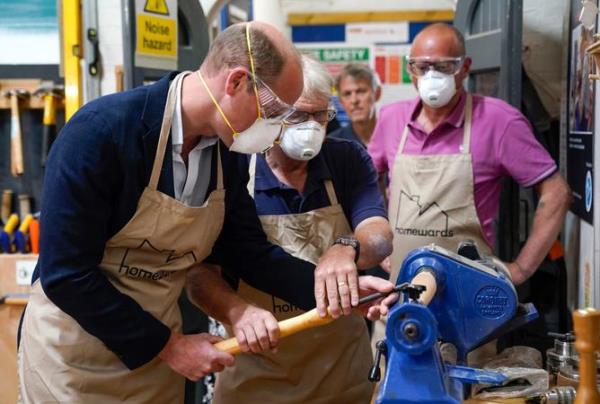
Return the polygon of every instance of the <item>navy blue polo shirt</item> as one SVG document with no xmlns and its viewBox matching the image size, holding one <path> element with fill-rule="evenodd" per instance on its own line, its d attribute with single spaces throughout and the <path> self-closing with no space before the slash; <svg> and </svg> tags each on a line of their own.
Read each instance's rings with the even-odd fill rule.
<svg viewBox="0 0 600 404">
<path fill-rule="evenodd" d="M 327 135 L 333 138 L 344 139 L 354 141 L 358 143 L 362 146 L 366 148 L 366 146 L 354 131 L 351 122 L 347 125 L 339 128 Z"/>
<path fill-rule="evenodd" d="M 308 171 L 305 189 L 303 194 L 279 181 L 273 173 L 262 155 L 257 155 L 255 189 L 255 201 L 258 215 L 277 215 L 303 213 L 330 205 L 325 186 L 325 180 L 332 180 L 337 198 L 343 209 L 347 219 L 353 229 L 365 219 L 378 216 L 387 218 L 383 198 L 377 184 L 377 174 L 370 157 L 364 148 L 355 142 L 327 137 L 324 142 L 321 152 L 314 158 L 308 162 Z"/>
</svg>

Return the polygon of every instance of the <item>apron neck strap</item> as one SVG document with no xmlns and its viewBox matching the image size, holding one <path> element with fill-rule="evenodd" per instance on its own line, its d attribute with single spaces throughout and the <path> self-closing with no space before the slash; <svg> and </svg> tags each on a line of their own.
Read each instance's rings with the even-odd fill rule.
<svg viewBox="0 0 600 404">
<path fill-rule="evenodd" d="M 404 148 L 406 143 L 407 138 L 409 133 L 409 129 L 408 124 L 406 124 L 403 131 L 399 146 L 398 151 L 399 153 L 403 153 Z"/>
<path fill-rule="evenodd" d="M 472 126 L 472 95 L 467 92 L 466 97 L 464 121 L 464 130 L 462 150 L 462 154 L 466 154 L 470 153 L 471 130 Z"/>
<path fill-rule="evenodd" d="M 252 154 L 250 158 L 249 167 L 249 180 L 247 185 L 247 189 L 251 197 L 254 198 L 255 190 L 255 178 L 256 166 L 257 156 L 256 154 Z"/>
<path fill-rule="evenodd" d="M 153 190 L 157 189 L 159 178 L 161 173 L 164 160 L 164 156 L 172 124 L 172 122 L 176 107 L 176 101 L 181 91 L 183 79 L 188 72 L 184 72 L 177 75 L 171 84 L 169 88 L 165 105 L 158 143 L 150 180 L 148 187 Z"/>
<path fill-rule="evenodd" d="M 466 93 L 466 99 L 464 117 L 463 142 L 461 154 L 466 154 L 470 153 L 471 128 L 472 126 L 472 96 L 470 93 Z M 408 125 L 405 125 L 398 149 L 399 154 L 403 152 L 409 133 L 409 129 Z"/>
<path fill-rule="evenodd" d="M 331 206 L 332 205 L 337 205 L 338 203 L 337 197 L 335 191 L 333 184 L 331 180 L 328 179 L 324 181 L 324 183 L 328 197 Z"/>
<path fill-rule="evenodd" d="M 217 184 L 216 189 L 220 190 L 224 188 L 223 173 L 222 166 L 220 141 L 218 139 L 217 144 Z"/>
</svg>

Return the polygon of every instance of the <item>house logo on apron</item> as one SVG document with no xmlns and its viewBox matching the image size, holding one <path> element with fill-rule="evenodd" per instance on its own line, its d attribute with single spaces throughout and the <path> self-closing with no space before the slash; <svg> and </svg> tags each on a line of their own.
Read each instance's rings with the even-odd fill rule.
<svg viewBox="0 0 600 404">
<path fill-rule="evenodd" d="M 187 263 L 192 264 L 196 262 L 196 257 L 193 251 L 189 251 L 182 254 L 176 254 L 175 250 L 162 250 L 155 248 L 146 238 L 138 247 L 125 249 L 125 251 L 119 267 L 118 273 L 129 277 L 146 280 L 157 281 L 164 279 L 167 280 L 170 278 L 172 270 L 168 270 L 170 266 L 180 266 L 182 260 Z M 157 253 L 165 257 L 164 265 L 159 266 L 164 269 L 157 270 L 143 265 L 146 256 L 148 252 Z"/>
<path fill-rule="evenodd" d="M 400 235 L 427 237 L 453 237 L 454 233 L 449 227 L 449 215 L 435 202 L 422 204 L 420 200 L 422 196 L 416 195 L 410 195 L 403 190 L 400 190 L 400 200 L 396 217 L 395 230 Z M 401 227 L 399 221 L 401 209 L 412 218 L 411 222 L 414 227 Z M 423 222 L 423 226 L 418 225 Z"/>
</svg>

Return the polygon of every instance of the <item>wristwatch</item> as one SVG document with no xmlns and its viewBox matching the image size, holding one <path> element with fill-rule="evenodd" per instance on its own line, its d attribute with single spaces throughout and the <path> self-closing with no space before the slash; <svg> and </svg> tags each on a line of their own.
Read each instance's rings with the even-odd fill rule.
<svg viewBox="0 0 600 404">
<path fill-rule="evenodd" d="M 358 262 L 360 254 L 360 245 L 359 241 L 355 238 L 351 236 L 340 236 L 338 237 L 337 237 L 333 244 L 336 245 L 336 244 L 340 244 L 346 246 L 350 246 L 354 248 L 355 252 L 355 257 L 354 259 L 355 263 Z"/>
</svg>

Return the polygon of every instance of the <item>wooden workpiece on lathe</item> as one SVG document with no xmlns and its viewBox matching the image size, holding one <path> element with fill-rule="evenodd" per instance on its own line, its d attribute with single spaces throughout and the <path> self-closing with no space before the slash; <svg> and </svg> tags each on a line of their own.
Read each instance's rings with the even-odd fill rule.
<svg viewBox="0 0 600 404">
<path fill-rule="evenodd" d="M 419 302 L 425 305 L 429 304 L 435 295 L 437 290 L 437 284 L 436 279 L 434 273 L 430 270 L 424 269 L 426 270 L 422 270 L 412 279 L 411 284 L 416 285 L 422 285 L 426 287 L 426 290 L 420 295 Z"/>
</svg>

